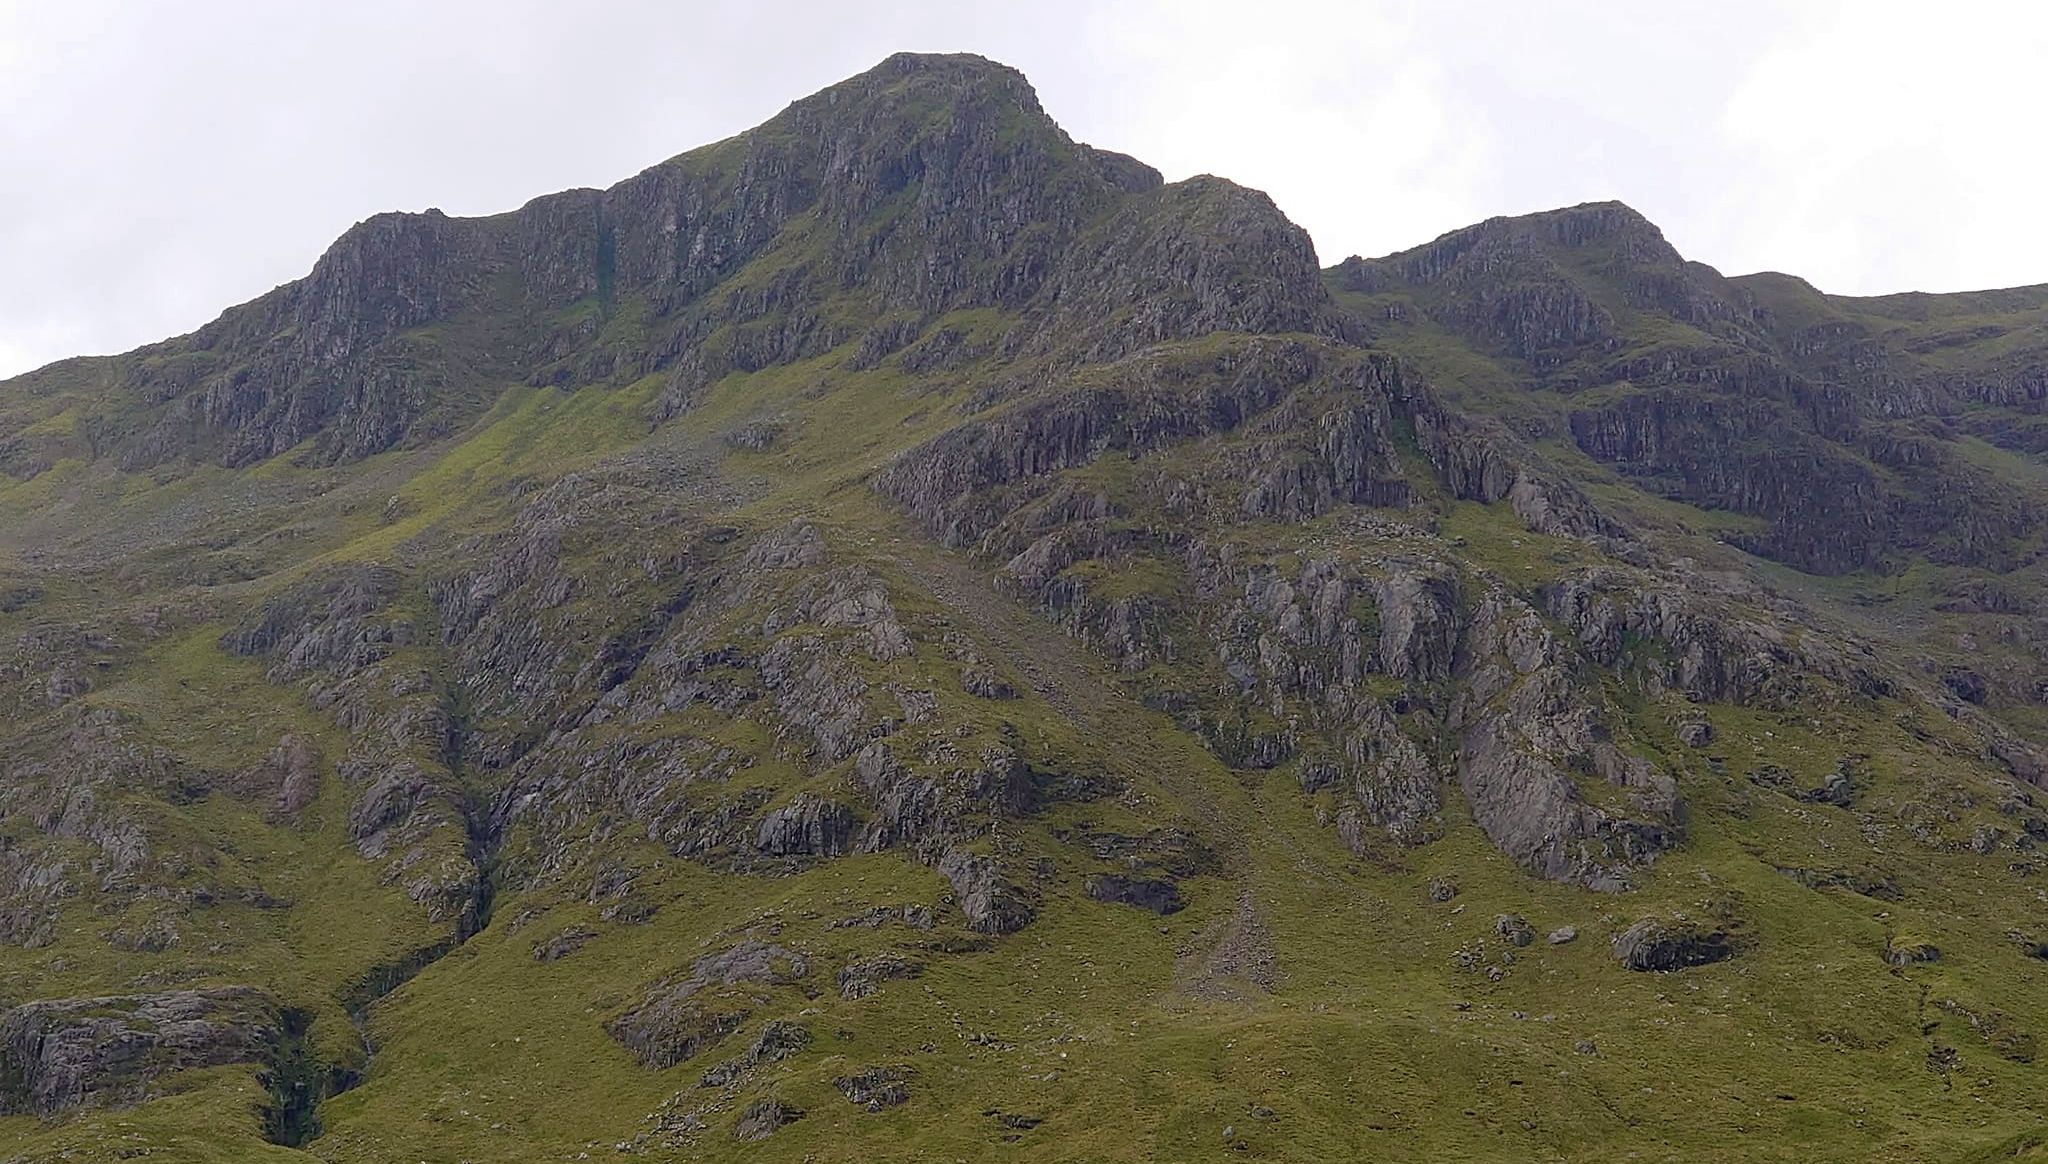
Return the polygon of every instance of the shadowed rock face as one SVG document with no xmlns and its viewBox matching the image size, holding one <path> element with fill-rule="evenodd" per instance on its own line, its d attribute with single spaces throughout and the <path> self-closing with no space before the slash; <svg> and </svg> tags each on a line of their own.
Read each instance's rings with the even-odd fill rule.
<svg viewBox="0 0 2048 1164">
<path fill-rule="evenodd" d="M 1128 905 L 1162 915 L 1178 912 L 1186 906 L 1174 882 L 1162 879 L 1133 878 L 1114 875 L 1096 875 L 1087 880 L 1086 887 L 1089 896 L 1099 901 Z"/>
<path fill-rule="evenodd" d="M 756 1100 L 746 1108 L 735 1125 L 735 1136 L 742 1141 L 757 1141 L 766 1139 L 777 1131 L 803 1117 L 805 1113 L 800 1109 L 773 1097 Z"/>
<path fill-rule="evenodd" d="M 764 817 L 757 833 L 756 846 L 770 856 L 804 856 L 825 857 L 841 855 L 851 850 L 854 824 L 852 813 L 846 806 L 814 797 L 801 795 L 791 804 Z"/>
</svg>

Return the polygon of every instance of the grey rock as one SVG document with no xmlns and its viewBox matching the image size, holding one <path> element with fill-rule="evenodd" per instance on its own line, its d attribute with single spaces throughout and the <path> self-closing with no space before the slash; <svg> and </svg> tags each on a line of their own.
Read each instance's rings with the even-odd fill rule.
<svg viewBox="0 0 2048 1164">
<path fill-rule="evenodd" d="M 0 1114 L 29 1113 L 46 1116 L 74 1107 L 132 1104 L 144 1100 L 159 1077 L 184 1069 L 266 1061 L 282 1028 L 276 1004 L 263 992 L 242 986 L 150 994 L 31 1002 L 0 1013 Z"/>
<path fill-rule="evenodd" d="M 741 1141 L 754 1142 L 764 1140 L 782 1128 L 804 1117 L 805 1111 L 774 1097 L 764 1097 L 753 1102 L 742 1112 L 735 1125 L 735 1137 Z"/>
<path fill-rule="evenodd" d="M 867 1068 L 853 1075 L 837 1077 L 833 1081 L 834 1085 L 852 1104 L 874 1113 L 907 1102 L 911 1097 L 908 1085 L 911 1074 L 909 1068 L 898 1066 L 879 1066 Z"/>
<path fill-rule="evenodd" d="M 1215 385 L 1208 401 L 1190 402 L 1181 379 L 1215 369 L 1210 361 L 1181 368 L 1148 359 L 1120 364 L 1106 383 L 1100 377 L 987 418 L 977 418 L 902 456 L 875 478 L 875 486 L 949 545 L 963 545 L 988 533 L 1004 516 L 991 503 L 1004 487 L 1084 465 L 1109 452 L 1145 450 L 1227 429 L 1245 418 L 1266 411 L 1293 390 L 1309 382 L 1323 369 L 1318 356 L 1302 343 L 1280 338 L 1249 339 L 1230 379 Z M 1369 364 L 1377 375 L 1392 378 L 1393 371 Z"/>
<path fill-rule="evenodd" d="M 708 1069 L 701 1078 L 699 1086 L 705 1088 L 722 1087 L 737 1081 L 760 1065 L 777 1062 L 802 1052 L 812 1041 L 809 1031 L 802 1024 L 775 1019 L 766 1024 L 758 1038 L 741 1055 Z"/>
<path fill-rule="evenodd" d="M 791 803 L 764 816 L 756 834 L 756 847 L 764 854 L 780 857 L 829 857 L 851 852 L 855 823 L 853 813 L 845 805 L 807 793 L 800 793 Z"/>
<path fill-rule="evenodd" d="M 1888 940 L 1884 955 L 1885 964 L 1895 969 L 1902 969 L 1912 965 L 1940 961 L 1941 951 L 1930 942 L 1894 939 Z"/>
<path fill-rule="evenodd" d="M 1565 625 L 1593 660 L 1608 667 L 1627 666 L 1654 670 L 1663 682 L 1697 700 L 1770 705 L 1801 698 L 1804 679 L 1819 676 L 1870 696 L 1882 695 L 1889 686 L 1855 650 L 1841 650 L 1837 639 L 1795 634 L 1770 613 L 1777 602 L 1758 588 L 1684 570 L 1652 572 L 1616 567 L 1601 567 L 1572 572 L 1545 592 L 1547 611 Z M 1660 651 L 1631 650 L 1631 642 L 1658 643 Z"/>
<path fill-rule="evenodd" d="M 319 794 L 321 782 L 318 756 L 310 742 L 295 732 L 286 736 L 266 761 L 271 770 L 279 773 L 275 804 L 276 815 L 295 821 Z"/>
<path fill-rule="evenodd" d="M 1613 944 L 1615 954 L 1625 967 L 1639 971 L 1668 972 L 1720 961 L 1734 956 L 1735 950 L 1732 940 L 1724 930 L 1681 919 L 1644 918 L 1615 937 Z"/>
<path fill-rule="evenodd" d="M 849 963 L 839 971 L 836 977 L 843 999 L 856 1000 L 872 996 L 884 981 L 911 979 L 921 976 L 925 969 L 923 962 L 893 952 L 880 954 Z"/>
<path fill-rule="evenodd" d="M 952 885 L 955 898 L 971 927 L 984 933 L 1005 934 L 1023 928 L 1035 917 L 1036 909 L 1025 892 L 1011 881 L 994 858 L 955 848 L 939 862 L 939 870 Z"/>
<path fill-rule="evenodd" d="M 1525 919 L 1517 914 L 1504 914 L 1496 917 L 1494 927 L 1496 934 L 1513 946 L 1519 948 L 1527 947 L 1534 942 L 1536 932 Z"/>
<path fill-rule="evenodd" d="M 774 421 L 753 421 L 739 425 L 725 433 L 724 440 L 731 447 L 756 452 L 764 452 L 773 447 L 784 434 L 784 425 Z"/>
<path fill-rule="evenodd" d="M 724 1040 L 746 1022 L 749 1012 L 746 1002 L 724 999 L 716 988 L 744 984 L 773 987 L 793 984 L 808 975 L 808 961 L 800 954 L 770 943 L 749 939 L 723 952 L 698 959 L 688 973 L 654 984 L 635 1005 L 606 1024 L 607 1033 L 631 1051 L 644 1067 L 669 1068 Z"/>
<path fill-rule="evenodd" d="M 554 962 L 572 954 L 598 936 L 597 931 L 581 926 L 572 926 L 534 945 L 533 956 L 537 962 Z"/>
<path fill-rule="evenodd" d="M 1856 791 L 1855 781 L 1846 765 L 1827 774 L 1818 787 L 1801 793 L 1801 798 L 1817 803 L 1840 807 L 1848 807 L 1853 804 Z"/>
<path fill-rule="evenodd" d="M 1098 901 L 1128 905 L 1162 915 L 1168 915 L 1179 911 L 1185 907 L 1177 885 L 1169 880 L 1131 877 L 1109 874 L 1095 874 L 1086 879 L 1086 890 L 1089 896 Z"/>
<path fill-rule="evenodd" d="M 731 985 L 739 983 L 789 984 L 803 979 L 809 972 L 808 960 L 801 954 L 772 943 L 749 938 L 723 952 L 698 959 L 693 966 L 689 980 L 706 985 Z"/>
<path fill-rule="evenodd" d="M 59 707 L 88 693 L 92 688 L 91 677 L 74 666 L 66 665 L 58 668 L 50 673 L 44 685 L 44 702 L 51 707 Z"/>
<path fill-rule="evenodd" d="M 1379 582 L 1376 593 L 1380 616 L 1379 658 L 1382 669 L 1396 678 L 1424 680 L 1446 678 L 1450 673 L 1459 631 L 1454 581 L 1443 574 L 1397 571 Z"/>
<path fill-rule="evenodd" d="M 982 666 L 964 667 L 961 673 L 961 685 L 968 693 L 984 699 L 997 700 L 1017 699 L 1018 693 L 1013 685 L 992 669 Z"/>
<path fill-rule="evenodd" d="M 1610 891 L 1628 887 L 1632 870 L 1648 864 L 1679 840 L 1682 811 L 1674 778 L 1607 742 L 1602 717 L 1572 673 L 1573 652 L 1530 607 L 1497 590 L 1480 603 L 1463 648 L 1459 677 L 1465 682 L 1452 718 L 1462 726 L 1459 779 L 1477 821 L 1497 847 L 1538 875 Z M 1568 770 L 1580 764 L 1630 791 L 1642 815 L 1625 817 L 1584 802 Z"/>
</svg>

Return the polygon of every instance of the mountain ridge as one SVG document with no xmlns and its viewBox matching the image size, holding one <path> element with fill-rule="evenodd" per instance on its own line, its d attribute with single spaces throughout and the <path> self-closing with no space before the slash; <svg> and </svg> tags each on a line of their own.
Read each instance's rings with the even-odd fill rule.
<svg viewBox="0 0 2048 1164">
<path fill-rule="evenodd" d="M 380 215 L 347 232 L 308 274 L 185 337 L 0 383 L 0 1142 L 22 1158 L 323 1159 L 876 1155 L 1050 1158 L 1598 1158 L 1620 1150 L 1857 1160 L 2025 1152 L 2048 1126 L 2032 1075 L 2042 969 L 2048 649 L 2039 617 L 2048 308 L 2022 290 L 1878 305 L 1686 262 L 1648 220 L 1615 202 L 1484 222 L 1399 254 L 1319 269 L 1312 243 L 1265 195 L 1207 175 L 1179 182 L 1066 137 L 1016 72 L 978 58 L 899 55 L 744 132 L 599 191 L 568 191 L 486 219 Z"/>
</svg>

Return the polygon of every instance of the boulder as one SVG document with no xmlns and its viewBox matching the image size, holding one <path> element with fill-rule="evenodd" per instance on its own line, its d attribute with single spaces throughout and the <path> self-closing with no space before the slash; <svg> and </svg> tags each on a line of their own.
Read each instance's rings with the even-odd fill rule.
<svg viewBox="0 0 2048 1164">
<path fill-rule="evenodd" d="M 1733 942 L 1725 930 L 1682 919 L 1644 918 L 1613 938 L 1613 949 L 1618 959 L 1628 969 L 1647 972 L 1669 972 L 1716 962 L 1732 957 L 1735 952 Z"/>
<path fill-rule="evenodd" d="M 853 1104 L 870 1112 L 877 1112 L 886 1107 L 900 1105 L 911 1098 L 907 1083 L 911 1075 L 910 1069 L 899 1066 L 878 1066 L 868 1068 L 853 1075 L 834 1078 L 834 1085 Z"/>
<path fill-rule="evenodd" d="M 1930 942 L 1916 938 L 1894 937 L 1889 939 L 1883 957 L 1887 965 L 1895 969 L 1901 969 L 1916 964 L 1937 962 L 1941 956 L 1940 950 Z"/>
<path fill-rule="evenodd" d="M 971 927 L 983 933 L 1006 934 L 1024 928 L 1035 915 L 1035 908 L 1022 891 L 1009 880 L 994 858 L 955 848 L 939 861 L 939 870 L 952 885 L 955 898 Z"/>
<path fill-rule="evenodd" d="M 1534 942 L 1536 932 L 1520 914 L 1504 914 L 1496 917 L 1494 924 L 1495 931 L 1501 938 L 1517 948 L 1527 947 Z"/>
<path fill-rule="evenodd" d="M 838 972 L 837 980 L 843 999 L 852 1000 L 866 998 L 877 992 L 884 981 L 909 979 L 921 976 L 925 968 L 924 963 L 893 953 L 885 953 L 849 963 Z"/>
</svg>

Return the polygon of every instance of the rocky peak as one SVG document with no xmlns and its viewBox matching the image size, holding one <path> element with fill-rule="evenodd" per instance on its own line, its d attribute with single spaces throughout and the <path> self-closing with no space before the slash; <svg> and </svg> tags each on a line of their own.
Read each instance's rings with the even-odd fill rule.
<svg viewBox="0 0 2048 1164">
<path fill-rule="evenodd" d="M 133 466 L 198 455 L 237 466 L 279 454 L 315 437 L 314 460 L 346 461 L 448 430 L 494 381 L 527 378 L 559 383 L 643 375 L 693 357 L 669 412 L 697 380 L 818 354 L 860 335 L 823 322 L 823 304 L 851 294 L 861 302 L 838 318 L 1024 305 L 1040 293 L 1071 241 L 1124 200 L 1160 189 L 1159 173 L 1131 159 L 1076 144 L 1047 116 L 1021 73 L 977 56 L 897 54 L 869 71 L 801 100 L 755 130 L 663 162 L 605 191 L 574 190 L 536 200 L 509 214 L 462 220 L 436 212 L 379 214 L 346 231 L 304 278 L 229 312 L 196 334 L 131 356 L 127 382 L 156 411 L 122 455 Z M 628 302 L 643 308 L 652 325 L 629 350 L 588 351 L 604 318 Z M 720 330 L 758 324 L 774 336 L 735 335 L 740 351 L 711 342 Z M 598 313 L 564 319 L 585 303 Z"/>
<path fill-rule="evenodd" d="M 1113 359 L 1152 343 L 1222 331 L 1252 333 L 1302 332 L 1340 334 L 1346 329 L 1332 314 L 1311 239 L 1263 193 L 1214 176 L 1199 175 L 1127 200 L 1116 213 L 1081 239 L 1047 282 L 1044 304 L 1063 342 L 1082 335 L 1077 351 L 1092 359 Z"/>
<path fill-rule="evenodd" d="M 1658 315 L 1726 339 L 1741 341 L 1754 329 L 1717 272 L 1684 259 L 1651 221 L 1625 204 L 1609 201 L 1514 217 L 1498 217 L 1449 233 L 1421 247 L 1379 259 L 1349 258 L 1336 270 L 1340 287 L 1365 294 L 1412 293 L 1429 316 L 1469 339 L 1542 368 L 1556 367 L 1582 354 L 1617 349 L 1635 313 Z"/>
<path fill-rule="evenodd" d="M 1398 272 L 1404 282 L 1432 282 L 1455 278 L 1472 265 L 1497 266 L 1511 256 L 1529 259 L 1557 250 L 1602 250 L 1636 264 L 1674 264 L 1684 262 L 1653 222 L 1623 203 L 1609 200 L 1518 216 L 1499 216 L 1447 233 L 1421 247 L 1371 262 L 1354 256 L 1345 266 Z"/>
<path fill-rule="evenodd" d="M 1517 226 L 1530 233 L 1547 232 L 1554 245 L 1578 249 L 1610 246 L 1634 262 L 1659 263 L 1683 261 L 1655 223 L 1625 203 L 1610 200 L 1583 204 L 1511 219 L 1492 220 Z"/>
</svg>

